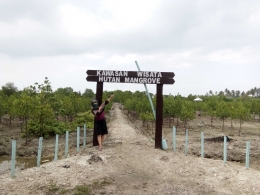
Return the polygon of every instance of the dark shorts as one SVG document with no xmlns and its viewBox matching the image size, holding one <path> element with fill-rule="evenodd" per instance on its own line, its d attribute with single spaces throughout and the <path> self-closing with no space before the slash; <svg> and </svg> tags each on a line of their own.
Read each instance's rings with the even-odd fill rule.
<svg viewBox="0 0 260 195">
<path fill-rule="evenodd" d="M 108 134 L 107 123 L 106 125 L 106 120 L 98 120 L 100 121 L 96 120 L 95 123 L 95 131 L 97 135 L 101 135 Z"/>
</svg>

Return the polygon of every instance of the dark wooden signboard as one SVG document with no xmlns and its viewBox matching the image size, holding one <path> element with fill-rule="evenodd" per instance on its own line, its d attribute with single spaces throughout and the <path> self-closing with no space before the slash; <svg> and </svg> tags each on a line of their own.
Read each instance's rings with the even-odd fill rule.
<svg viewBox="0 0 260 195">
<path fill-rule="evenodd" d="M 147 77 L 149 78 L 145 77 L 114 77 L 92 76 L 88 76 L 87 79 L 87 81 L 98 82 L 103 82 L 120 83 L 131 83 L 148 84 L 173 84 L 174 82 L 175 81 L 171 78 L 169 78 Z"/>
<path fill-rule="evenodd" d="M 87 81 L 96 82 L 102 82 L 123 83 L 130 83 L 149 84 L 172 84 L 175 82 L 173 78 L 175 76 L 173 72 L 168 72 L 148 71 L 125 71 L 105 70 L 88 70 L 87 72 L 88 76 L 86 77 Z"/>
<path fill-rule="evenodd" d="M 97 82 L 96 94 L 96 98 L 101 105 L 102 101 L 103 85 L 104 82 L 117 83 L 126 83 L 149 84 L 157 84 L 156 95 L 157 95 L 156 102 L 156 118 L 155 141 L 155 148 L 162 148 L 162 135 L 163 105 L 163 84 L 174 84 L 174 79 L 172 78 L 176 75 L 172 72 L 168 72 L 148 71 L 127 71 L 105 70 L 86 70 L 87 76 L 86 80 L 92 82 Z M 97 136 L 94 130 L 93 137 L 93 145 L 96 146 L 98 145 Z"/>
<path fill-rule="evenodd" d="M 87 75 L 98 76 L 110 76 L 117 77 L 115 76 L 133 77 L 159 77 L 172 78 L 175 76 L 173 72 L 167 72 L 149 71 L 125 71 L 107 70 L 88 70 L 86 71 Z"/>
</svg>

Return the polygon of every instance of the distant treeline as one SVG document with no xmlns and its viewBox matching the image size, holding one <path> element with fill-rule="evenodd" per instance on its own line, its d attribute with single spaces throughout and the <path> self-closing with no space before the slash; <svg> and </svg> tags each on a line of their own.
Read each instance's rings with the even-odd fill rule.
<svg viewBox="0 0 260 195">
<path fill-rule="evenodd" d="M 257 88 L 255 87 L 245 92 L 243 90 L 242 92 L 239 90 L 230 90 L 226 88 L 224 91 L 220 91 L 220 92 L 215 91 L 215 92 L 214 94 L 212 90 L 211 90 L 205 94 L 207 95 L 205 96 L 214 95 L 224 95 L 228 97 L 238 97 L 248 95 L 253 97 L 257 97 L 260 98 L 260 88 Z"/>
<path fill-rule="evenodd" d="M 95 97 L 95 93 L 90 89 L 86 89 L 83 93 L 74 91 L 71 87 L 59 88 L 55 91 L 52 90 L 51 84 L 47 77 L 42 84 L 35 83 L 19 91 L 11 82 L 2 87 L 0 91 L 0 123 L 7 118 L 11 127 L 14 119 L 21 121 L 22 125 L 21 131 L 21 135 L 27 138 L 29 136 L 42 136 L 46 138 L 52 135 L 61 134 L 68 130 L 75 131 L 77 127 L 87 124 L 87 128 L 93 128 L 93 116 L 91 112 L 91 99 Z M 195 117 L 195 111 L 199 111 L 200 113 L 212 117 L 212 123 L 215 116 L 223 120 L 223 129 L 224 123 L 227 118 L 231 119 L 231 126 L 233 118 L 239 120 L 241 125 L 243 121 L 254 119 L 256 115 L 260 115 L 260 88 L 256 87 L 246 92 L 243 92 L 225 89 L 226 91 L 213 94 L 211 90 L 205 95 L 194 95 L 190 94 L 187 98 L 180 95 L 173 96 L 171 95 L 164 95 L 163 102 L 163 118 L 177 118 L 177 128 L 179 120 L 186 124 Z M 113 93 L 116 97 L 112 100 L 123 104 L 125 110 L 133 114 L 144 122 L 149 121 L 154 121 L 154 113 L 153 113 L 145 91 L 134 91 L 136 92 L 116 90 L 117 91 L 103 91 L 103 102 Z M 150 94 L 154 108 L 156 106 L 156 94 Z M 199 96 L 202 101 L 198 102 L 193 100 Z M 110 109 L 113 104 L 107 104 L 106 110 Z"/>
</svg>

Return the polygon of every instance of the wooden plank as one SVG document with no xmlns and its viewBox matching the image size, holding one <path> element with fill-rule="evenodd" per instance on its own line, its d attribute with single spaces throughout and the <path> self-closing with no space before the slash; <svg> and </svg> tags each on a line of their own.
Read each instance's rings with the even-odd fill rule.
<svg viewBox="0 0 260 195">
<path fill-rule="evenodd" d="M 134 77 L 124 77 L 120 76 L 116 77 L 108 76 L 107 77 L 103 76 L 87 76 L 86 80 L 92 82 L 102 82 L 119 83 L 125 83 L 148 84 L 174 84 L 174 82 L 175 82 L 173 78 L 166 78 L 164 77 L 160 78 L 156 78 Z"/>
<path fill-rule="evenodd" d="M 91 76 L 111 76 L 118 77 L 116 76 L 131 77 L 147 77 L 155 78 L 153 77 L 159 78 L 164 77 L 168 78 L 172 78 L 176 75 L 172 72 L 168 72 L 150 71 L 127 71 L 109 70 L 87 70 L 86 73 Z"/>
<path fill-rule="evenodd" d="M 156 93 L 156 121 L 155 138 L 155 148 L 159 148 L 162 149 L 162 132 L 163 114 L 163 85 L 161 84 L 157 84 Z"/>
</svg>

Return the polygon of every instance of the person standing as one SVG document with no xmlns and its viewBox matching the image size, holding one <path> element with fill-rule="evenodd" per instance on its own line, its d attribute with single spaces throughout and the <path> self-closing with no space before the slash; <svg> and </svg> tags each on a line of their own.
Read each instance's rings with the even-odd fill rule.
<svg viewBox="0 0 260 195">
<path fill-rule="evenodd" d="M 98 103 L 99 102 L 95 99 L 93 99 L 91 103 L 92 105 L 92 112 L 94 116 L 94 130 L 96 133 L 99 146 L 99 151 L 103 150 L 102 149 L 102 144 L 105 138 L 105 135 L 108 134 L 108 131 L 105 116 L 105 107 L 111 100 L 114 96 L 114 94 L 113 94 L 103 103 L 99 106 Z"/>
</svg>

